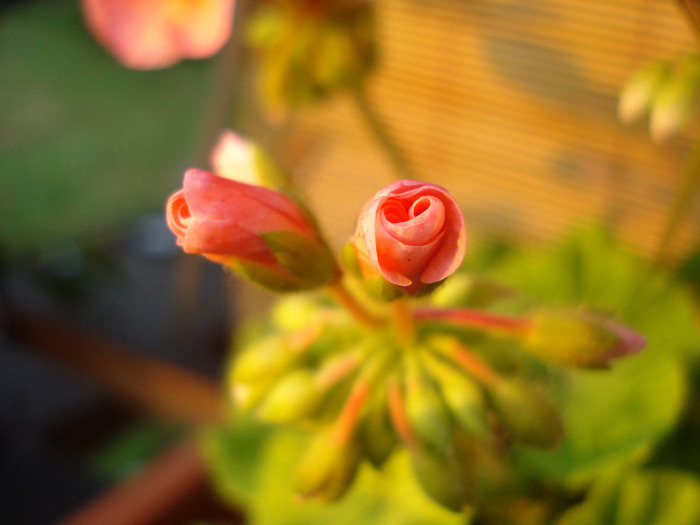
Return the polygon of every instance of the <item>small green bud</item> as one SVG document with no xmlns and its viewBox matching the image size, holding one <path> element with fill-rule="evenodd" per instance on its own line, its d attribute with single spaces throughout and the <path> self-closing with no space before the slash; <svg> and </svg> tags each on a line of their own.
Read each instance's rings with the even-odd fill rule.
<svg viewBox="0 0 700 525">
<path fill-rule="evenodd" d="M 681 130 L 686 125 L 697 108 L 698 98 L 700 94 L 700 57 L 694 54 L 687 57 L 679 64 L 671 77 L 659 90 L 652 104 L 650 122 L 650 132 L 653 139 L 661 142 Z"/>
<path fill-rule="evenodd" d="M 265 380 L 278 377 L 292 366 L 296 355 L 283 336 L 273 335 L 257 341 L 243 350 L 235 359 L 230 380 L 234 382 L 251 383 L 260 380 Z"/>
<path fill-rule="evenodd" d="M 487 436 L 489 432 L 487 417 L 487 409 L 485 397 L 479 385 L 471 378 L 460 372 L 431 353 L 426 351 L 424 361 L 435 382 L 440 386 L 443 398 L 452 416 L 462 427 L 475 435 L 483 437 Z"/>
<path fill-rule="evenodd" d="M 660 88 L 668 78 L 670 71 L 670 66 L 668 63 L 655 61 L 647 64 L 636 71 L 629 79 L 621 91 L 619 100 L 618 111 L 618 115 L 621 121 L 629 124 L 646 114 Z"/>
<path fill-rule="evenodd" d="M 411 461 L 414 473 L 419 484 L 427 495 L 442 505 L 456 512 L 462 511 L 473 499 L 473 487 L 471 481 L 471 475 L 465 465 L 453 457 L 448 458 L 431 454 L 425 451 L 412 451 L 411 456 Z"/>
<path fill-rule="evenodd" d="M 274 304 L 271 315 L 274 325 L 281 330 L 289 332 L 299 330 L 306 328 L 316 320 L 322 307 L 318 303 L 314 298 L 304 294 L 292 294 L 283 296 Z"/>
<path fill-rule="evenodd" d="M 452 422 L 441 397 L 433 383 L 425 375 L 414 355 L 406 355 L 404 375 L 406 416 L 413 430 L 423 443 L 432 450 L 439 453 L 445 450 L 449 445 L 450 436 L 452 431 Z"/>
<path fill-rule="evenodd" d="M 561 419 L 557 410 L 550 400 L 537 389 L 519 378 L 503 379 L 489 386 L 488 394 L 492 405 L 504 425 L 513 435 L 517 439 L 523 443 L 544 448 L 552 448 L 559 444 L 563 436 L 563 429 Z"/>
<path fill-rule="evenodd" d="M 544 310 L 535 313 L 531 316 L 530 327 L 523 336 L 522 343 L 525 350 L 543 360 L 559 364 L 600 367 L 607 366 L 611 359 L 637 352 L 644 346 L 645 342 L 643 338 L 625 326 L 599 316 L 584 312 L 573 312 Z"/>
<path fill-rule="evenodd" d="M 393 451 L 398 441 L 389 416 L 387 404 L 387 390 L 382 388 L 375 390 L 368 404 L 367 411 L 359 426 L 359 438 L 364 454 L 373 465 L 378 468 L 386 461 Z"/>
<path fill-rule="evenodd" d="M 225 130 L 220 135 L 216 145 L 210 155 L 210 162 L 216 174 L 244 183 L 275 189 L 288 186 L 289 182 L 284 173 L 269 155 L 260 147 L 229 130 Z"/>
<path fill-rule="evenodd" d="M 297 491 L 303 496 L 319 498 L 326 501 L 333 501 L 341 497 L 350 486 L 355 476 L 361 460 L 360 448 L 354 440 L 347 442 L 338 442 L 333 433 L 333 429 L 329 428 L 317 433 L 304 453 L 297 467 L 296 478 Z"/>
<path fill-rule="evenodd" d="M 310 415 L 321 401 L 321 394 L 318 389 L 312 373 L 308 370 L 303 369 L 291 372 L 275 384 L 262 402 L 258 410 L 258 416 L 261 420 L 278 423 L 286 423 L 298 421 Z"/>
</svg>

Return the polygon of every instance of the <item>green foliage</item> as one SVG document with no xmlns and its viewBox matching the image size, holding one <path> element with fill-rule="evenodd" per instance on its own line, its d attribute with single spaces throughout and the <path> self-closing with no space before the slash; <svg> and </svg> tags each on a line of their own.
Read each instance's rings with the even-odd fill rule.
<svg viewBox="0 0 700 525">
<path fill-rule="evenodd" d="M 0 23 L 0 44 L 3 65 L 0 69 L 0 171 L 3 181 L 0 196 L 0 244 L 12 254 L 23 254 L 49 242 L 64 238 L 86 243 L 101 239 L 105 233 L 115 232 L 138 214 L 163 207 L 164 196 L 179 186 L 183 169 L 193 153 L 191 146 L 201 131 L 201 115 L 206 113 L 208 83 L 212 72 L 211 61 L 186 62 L 174 68 L 148 72 L 132 71 L 121 66 L 98 45 L 84 27 L 78 2 L 59 1 L 55 2 L 26 2 L 4 11 Z"/>
<path fill-rule="evenodd" d="M 557 525 L 586 525 L 595 524 L 618 525 L 696 525 L 700 516 L 700 482 L 690 475 L 671 470 L 635 470 L 630 472 L 618 473 L 605 477 L 595 484 L 585 502 L 573 508 L 563 516 Z"/>
<path fill-rule="evenodd" d="M 91 462 L 94 468 L 101 473 L 116 481 L 121 480 L 131 475 L 145 465 L 167 446 L 172 445 L 175 441 L 183 436 L 184 429 L 180 425 L 151 421 L 146 421 L 131 426 L 101 447 L 92 455 Z"/>
<path fill-rule="evenodd" d="M 448 511 L 428 498 L 415 482 L 408 457 L 405 453 L 394 454 L 380 472 L 365 464 L 360 468 L 359 477 L 348 493 L 338 502 L 331 505 L 314 500 L 302 500 L 294 495 L 294 474 L 303 449 L 308 443 L 308 435 L 286 429 L 271 432 L 266 427 L 253 425 L 248 421 L 236 421 L 229 429 L 210 431 L 204 439 L 206 456 L 221 494 L 231 501 L 246 504 L 248 509 L 248 519 L 251 525 L 303 525 L 317 524 L 351 525 L 377 523 L 389 525 L 456 525 L 464 523 L 464 515 Z"/>
</svg>

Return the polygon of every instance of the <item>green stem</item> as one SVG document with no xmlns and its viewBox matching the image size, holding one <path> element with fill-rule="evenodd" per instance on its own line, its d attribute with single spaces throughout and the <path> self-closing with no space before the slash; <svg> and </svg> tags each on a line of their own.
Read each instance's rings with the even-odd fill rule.
<svg viewBox="0 0 700 525">
<path fill-rule="evenodd" d="M 390 133 L 384 122 L 373 107 L 368 98 L 364 85 L 361 84 L 354 87 L 352 91 L 353 97 L 355 104 L 365 123 L 372 133 L 374 137 L 389 159 L 396 173 L 403 179 L 411 179 L 415 178 L 409 163 L 405 156 Z"/>
<path fill-rule="evenodd" d="M 685 170 L 684 179 L 681 184 L 676 193 L 674 201 L 670 209 L 666 224 L 656 249 L 653 260 L 656 265 L 660 265 L 665 262 L 668 255 L 668 249 L 683 220 L 689 211 L 700 186 L 700 142 L 694 146 L 691 158 Z"/>
<path fill-rule="evenodd" d="M 375 329 L 383 325 L 384 321 L 376 317 L 372 314 L 352 296 L 339 279 L 331 284 L 327 285 L 327 289 L 336 300 L 340 304 L 360 323 L 369 328 Z"/>
<path fill-rule="evenodd" d="M 455 344 L 451 351 L 446 355 L 452 360 L 460 366 L 477 380 L 486 386 L 493 386 L 501 381 L 501 377 L 486 363 L 470 351 L 461 345 Z"/>
<path fill-rule="evenodd" d="M 398 340 L 402 343 L 409 345 L 415 340 L 415 323 L 413 313 L 409 305 L 405 300 L 399 299 L 390 302 L 392 317 Z"/>
</svg>

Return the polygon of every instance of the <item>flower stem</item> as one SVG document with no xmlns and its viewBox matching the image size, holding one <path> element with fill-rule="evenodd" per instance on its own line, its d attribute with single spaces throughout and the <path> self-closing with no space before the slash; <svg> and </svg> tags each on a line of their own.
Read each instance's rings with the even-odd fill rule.
<svg viewBox="0 0 700 525">
<path fill-rule="evenodd" d="M 340 280 L 327 284 L 327 289 L 336 300 L 339 303 L 350 312 L 353 317 L 361 324 L 373 329 L 382 326 L 383 321 L 372 314 L 354 298 Z"/>
<path fill-rule="evenodd" d="M 459 325 L 465 327 L 489 331 L 502 332 L 508 333 L 514 335 L 519 335 L 529 329 L 530 325 L 530 321 L 526 319 L 495 314 L 479 310 L 469 309 L 444 309 L 423 308 L 414 313 L 415 319 L 419 321 L 443 321 Z"/>
<path fill-rule="evenodd" d="M 659 265 L 663 263 L 666 258 L 668 249 L 683 219 L 690 209 L 694 199 L 697 195 L 700 184 L 700 143 L 695 145 L 690 161 L 685 169 L 684 179 L 676 192 L 673 204 L 670 209 L 666 224 L 656 249 L 653 260 L 655 264 Z"/>
<path fill-rule="evenodd" d="M 335 424 L 333 431 L 333 437 L 336 443 L 342 444 L 347 442 L 351 437 L 357 424 L 361 410 L 371 391 L 372 381 L 365 378 L 360 378 L 354 385 L 352 390 L 349 395 Z"/>
<path fill-rule="evenodd" d="M 398 299 L 391 302 L 390 306 L 392 314 L 392 318 L 398 339 L 401 343 L 410 344 L 415 340 L 415 323 L 413 313 L 409 305 L 405 300 Z"/>
<path fill-rule="evenodd" d="M 387 387 L 388 393 L 388 401 L 389 413 L 392 424 L 397 434 L 403 443 L 411 450 L 415 450 L 419 448 L 419 442 L 408 420 L 406 413 L 403 395 L 399 382 L 397 378 L 393 378 L 389 380 Z"/>
<path fill-rule="evenodd" d="M 365 88 L 363 84 L 359 84 L 353 88 L 352 93 L 355 104 L 365 123 L 372 133 L 377 142 L 382 148 L 389 159 L 399 177 L 405 179 L 414 179 L 413 171 L 408 161 L 392 136 L 384 122 L 372 106 L 367 96 Z"/>
<path fill-rule="evenodd" d="M 486 386 L 492 386 L 501 381 L 501 376 L 486 363 L 476 355 L 460 344 L 455 342 L 450 351 L 444 354 L 450 359 L 460 366 L 477 380 Z"/>
</svg>

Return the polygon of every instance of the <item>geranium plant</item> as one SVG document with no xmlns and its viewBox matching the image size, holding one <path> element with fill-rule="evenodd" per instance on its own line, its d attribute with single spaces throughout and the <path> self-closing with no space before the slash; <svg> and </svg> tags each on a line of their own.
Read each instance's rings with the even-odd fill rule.
<svg viewBox="0 0 700 525">
<path fill-rule="evenodd" d="M 700 516 L 700 483 L 671 460 L 668 443 L 696 436 L 692 411 L 683 412 L 689 383 L 683 368 L 698 361 L 694 305 L 668 275 L 630 255 L 598 228 L 583 229 L 547 253 L 495 255 L 485 247 L 474 247 L 457 200 L 444 188 L 429 180 L 418 181 L 381 119 L 367 101 L 365 87 L 377 57 L 373 4 L 365 0 L 267 0 L 254 3 L 244 37 L 255 53 L 261 104 L 272 121 L 343 91 L 352 95 L 371 132 L 392 161 L 400 180 L 368 189 L 367 202 L 349 221 L 356 231 L 337 254 L 325 240 L 321 225 L 285 172 L 262 148 L 231 131 L 223 132 L 211 153 L 211 171 L 187 169 L 182 186 L 167 202 L 165 218 L 179 245 L 188 254 L 199 254 L 243 278 L 282 295 L 266 319 L 238 336 L 224 377 L 231 415 L 221 427 L 206 431 L 202 448 L 221 495 L 244 508 L 249 522 L 274 525 L 303 523 L 498 524 L 694 524 Z M 129 68 L 150 69 L 216 53 L 230 37 L 234 0 L 82 0 L 86 22 L 99 42 Z M 623 118 L 634 118 L 654 101 L 652 127 L 660 137 L 677 128 L 697 94 L 698 60 L 691 55 L 670 94 L 685 101 L 683 115 L 668 111 L 657 91 L 669 80 L 669 66 L 656 64 L 639 74 L 626 91 L 620 109 Z"/>
</svg>

